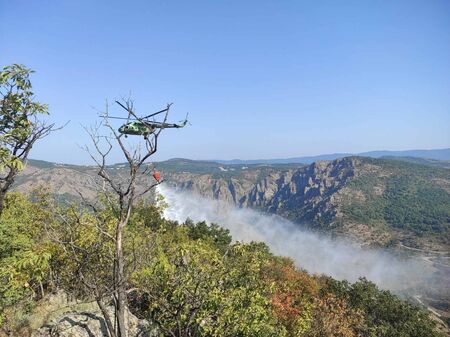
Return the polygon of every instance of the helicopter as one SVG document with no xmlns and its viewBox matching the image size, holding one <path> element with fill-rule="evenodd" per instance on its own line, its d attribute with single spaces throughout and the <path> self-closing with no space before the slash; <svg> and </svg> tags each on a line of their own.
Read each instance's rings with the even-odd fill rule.
<svg viewBox="0 0 450 337">
<path fill-rule="evenodd" d="M 172 128 L 183 128 L 188 123 L 187 114 L 185 120 L 180 123 L 173 123 L 159 122 L 154 120 L 150 120 L 150 118 L 168 111 L 170 107 L 169 104 L 167 108 L 151 114 L 147 116 L 141 117 L 136 116 L 132 110 L 128 108 L 118 101 L 115 102 L 126 110 L 133 118 L 117 117 L 110 116 L 107 118 L 119 119 L 123 119 L 128 121 L 124 124 L 118 129 L 119 133 L 124 134 L 126 138 L 129 135 L 133 135 L 144 136 L 145 140 L 151 134 L 155 132 L 155 130 L 159 129 Z"/>
</svg>

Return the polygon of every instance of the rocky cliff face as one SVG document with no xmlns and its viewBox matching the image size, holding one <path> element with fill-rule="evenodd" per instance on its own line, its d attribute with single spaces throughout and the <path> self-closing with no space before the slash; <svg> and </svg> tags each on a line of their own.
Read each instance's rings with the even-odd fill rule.
<svg viewBox="0 0 450 337">
<path fill-rule="evenodd" d="M 361 164 L 361 159 L 349 157 L 330 162 L 320 161 L 307 166 L 277 166 L 257 165 L 248 167 L 244 166 L 232 166 L 224 167 L 219 164 L 202 164 L 184 160 L 170 161 L 160 167 L 164 179 L 169 186 L 179 190 L 191 191 L 204 197 L 221 200 L 240 207 L 247 207 L 278 214 L 299 222 L 325 223 L 339 213 L 339 208 L 335 199 L 335 194 L 343 188 L 349 179 L 357 174 L 358 168 Z M 27 193 L 41 186 L 45 186 L 53 193 L 64 199 L 76 198 L 80 192 L 85 198 L 95 198 L 96 178 L 95 168 L 87 166 L 72 166 L 51 164 L 45 165 L 37 165 L 31 162 L 16 182 L 15 189 Z M 116 165 L 109 170 L 118 177 L 126 172 L 126 168 L 120 165 Z M 147 177 L 138 183 L 138 189 L 152 183 Z"/>
<path fill-rule="evenodd" d="M 307 166 L 287 167 L 259 166 L 232 171 L 210 173 L 174 172 L 166 173 L 167 183 L 175 189 L 191 191 L 204 197 L 225 201 L 240 207 L 247 207 L 282 216 L 307 227 L 328 231 L 351 238 L 363 244 L 372 245 L 390 245 L 399 240 L 413 245 L 435 249 L 450 247 L 450 171 L 392 160 L 384 160 L 359 157 L 347 157 L 331 161 L 319 161 Z"/>
<path fill-rule="evenodd" d="M 297 221 L 312 221 L 319 222 L 323 221 L 324 217 L 331 218 L 337 214 L 338 210 L 334 195 L 345 186 L 348 180 L 356 174 L 357 168 L 362 162 L 357 158 L 345 158 L 330 162 L 320 161 L 304 167 L 284 169 L 274 168 L 255 169 L 243 172 L 238 176 L 221 177 L 208 174 L 193 175 L 188 173 L 180 174 L 171 174 L 168 178 L 168 184 L 177 189 L 191 191 L 204 197 L 222 200 L 240 207 L 248 207 L 258 209 L 266 212 L 275 213 Z"/>
</svg>

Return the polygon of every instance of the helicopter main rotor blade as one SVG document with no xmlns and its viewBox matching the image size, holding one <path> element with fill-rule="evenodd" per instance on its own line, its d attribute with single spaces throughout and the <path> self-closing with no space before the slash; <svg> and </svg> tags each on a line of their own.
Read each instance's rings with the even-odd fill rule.
<svg viewBox="0 0 450 337">
<path fill-rule="evenodd" d="M 131 115 L 137 120 L 143 123 L 145 122 L 135 114 L 132 110 L 128 108 L 118 101 L 114 101 L 118 104 L 123 108 Z"/>
<path fill-rule="evenodd" d="M 120 102 L 116 100 L 115 102 L 118 104 L 127 111 L 129 112 L 131 111 Z"/>
<path fill-rule="evenodd" d="M 165 123 L 159 122 L 154 122 L 148 121 L 149 118 L 154 116 L 168 111 L 171 105 L 170 103 L 165 109 L 164 109 L 149 115 L 141 118 L 136 115 L 132 110 L 128 108 L 118 101 L 115 102 L 120 105 L 123 108 L 132 116 L 137 120 L 146 125 L 150 127 L 163 128 L 176 128 L 183 127 L 186 123 L 187 121 L 180 125 L 176 124 Z M 130 118 L 131 117 L 126 118 L 114 117 L 113 118 L 121 119 L 125 119 L 129 120 Z"/>
<path fill-rule="evenodd" d="M 113 119 L 129 120 L 136 120 L 138 119 L 132 118 L 121 117 L 109 116 L 102 116 L 100 117 L 105 117 Z"/>
<path fill-rule="evenodd" d="M 162 113 L 168 111 L 168 108 L 164 109 L 160 111 L 154 113 L 147 116 L 141 118 L 144 119 L 149 118 Z"/>
<path fill-rule="evenodd" d="M 120 102 L 118 101 L 114 101 L 127 111 L 131 113 L 136 119 L 140 120 L 152 117 L 161 113 L 168 111 L 168 108 L 164 109 L 154 113 L 147 116 L 142 117 L 140 118 L 135 115 L 134 112 L 129 109 Z"/>
</svg>

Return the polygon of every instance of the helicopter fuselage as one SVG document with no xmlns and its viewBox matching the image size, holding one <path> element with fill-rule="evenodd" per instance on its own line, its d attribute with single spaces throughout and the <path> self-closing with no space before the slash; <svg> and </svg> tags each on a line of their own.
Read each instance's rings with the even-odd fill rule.
<svg viewBox="0 0 450 337">
<path fill-rule="evenodd" d="M 128 112 L 128 117 L 102 116 L 106 118 L 120 119 L 127 120 L 127 123 L 121 126 L 118 130 L 121 134 L 128 135 L 141 135 L 145 138 L 154 133 L 156 129 L 175 128 L 183 128 L 187 123 L 187 114 L 185 120 L 179 124 L 173 123 L 167 123 L 165 118 L 163 122 L 159 122 L 154 120 L 150 120 L 150 118 L 165 112 L 166 114 L 166 119 L 171 104 L 167 104 L 167 108 L 144 117 L 140 118 L 134 113 L 127 103 L 127 107 L 118 101 L 115 102 L 118 104 Z"/>
<path fill-rule="evenodd" d="M 187 119 L 180 124 L 169 123 L 159 122 L 151 122 L 133 121 L 125 124 L 121 126 L 118 130 L 121 134 L 130 135 L 140 135 L 147 136 L 152 133 L 157 129 L 174 128 L 181 128 L 185 126 L 187 122 Z"/>
<path fill-rule="evenodd" d="M 121 134 L 130 135 L 141 135 L 146 136 L 154 132 L 155 128 L 155 127 L 143 123 L 139 121 L 135 121 L 127 123 L 121 126 L 118 130 Z"/>
</svg>

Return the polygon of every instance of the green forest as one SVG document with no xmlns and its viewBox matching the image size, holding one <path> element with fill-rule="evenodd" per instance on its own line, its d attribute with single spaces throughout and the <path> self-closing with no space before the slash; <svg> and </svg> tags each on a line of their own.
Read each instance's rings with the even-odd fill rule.
<svg viewBox="0 0 450 337">
<path fill-rule="evenodd" d="M 448 194 L 444 188 L 438 185 L 436 181 L 448 179 L 448 170 L 430 167 L 412 163 L 388 160 L 364 158 L 365 162 L 380 166 L 385 172 L 384 176 L 366 174 L 356 177 L 349 181 L 348 187 L 354 190 L 361 191 L 364 195 L 364 200 L 353 200 L 345 206 L 343 210 L 347 219 L 367 223 L 378 224 L 383 223 L 395 228 L 413 231 L 417 236 L 435 234 L 447 237 L 450 230 L 449 224 L 450 214 L 450 202 Z M 383 193 L 376 193 L 376 187 L 383 188 Z"/>
</svg>

